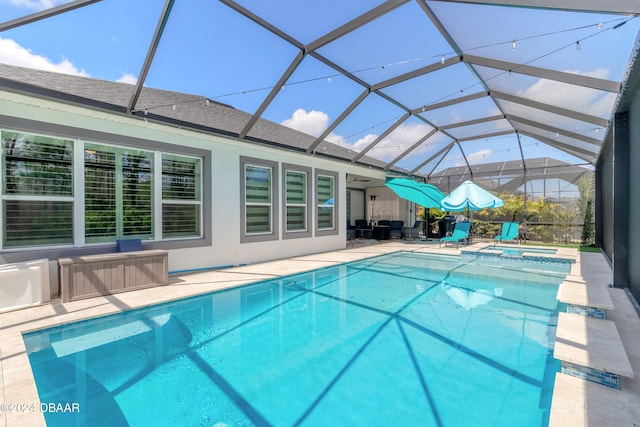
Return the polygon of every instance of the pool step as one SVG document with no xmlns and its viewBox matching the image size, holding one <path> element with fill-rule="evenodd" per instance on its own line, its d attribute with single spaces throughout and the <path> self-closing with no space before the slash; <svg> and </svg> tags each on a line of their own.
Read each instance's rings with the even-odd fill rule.
<svg viewBox="0 0 640 427">
<path fill-rule="evenodd" d="M 562 372 L 571 375 L 614 388 L 620 388 L 620 377 L 634 378 L 634 373 L 614 321 L 600 319 L 569 313 L 559 313 L 554 356 L 562 362 Z"/>
<path fill-rule="evenodd" d="M 567 312 L 602 319 L 606 319 L 606 310 L 612 310 L 615 308 L 610 296 L 606 285 L 602 283 L 591 283 L 585 282 L 580 276 L 567 276 L 567 279 L 562 282 L 559 287 L 557 296 L 557 300 L 567 304 Z"/>
</svg>

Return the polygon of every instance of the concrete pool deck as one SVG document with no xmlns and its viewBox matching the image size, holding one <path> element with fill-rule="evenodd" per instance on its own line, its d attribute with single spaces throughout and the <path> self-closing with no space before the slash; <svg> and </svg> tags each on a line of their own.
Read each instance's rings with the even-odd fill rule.
<svg viewBox="0 0 640 427">
<path fill-rule="evenodd" d="M 377 244 L 365 241 L 350 243 L 347 249 L 237 267 L 175 276 L 170 277 L 170 284 L 166 286 L 77 301 L 63 304 L 58 300 L 43 305 L 0 314 L 0 405 L 0 426 L 45 426 L 43 414 L 39 412 L 21 412 L 5 405 L 29 404 L 39 408 L 40 403 L 21 333 L 52 326 L 110 314 L 268 279 L 302 272 L 402 250 L 409 251 L 455 255 L 460 253 L 460 249 L 469 247 L 439 247 L 438 240 L 429 242 L 413 242 L 393 241 Z M 616 308 L 607 316 L 615 322 L 635 374 L 635 379 L 623 378 L 621 391 L 573 378 L 557 382 L 550 425 L 561 426 L 639 425 L 640 415 L 640 319 L 623 289 L 608 289 Z M 611 268 L 602 254 L 582 253 L 569 249 L 561 249 L 557 255 L 567 255 L 576 258 L 571 274 L 585 279 L 611 283 Z M 486 241 L 471 246 L 486 246 Z"/>
</svg>

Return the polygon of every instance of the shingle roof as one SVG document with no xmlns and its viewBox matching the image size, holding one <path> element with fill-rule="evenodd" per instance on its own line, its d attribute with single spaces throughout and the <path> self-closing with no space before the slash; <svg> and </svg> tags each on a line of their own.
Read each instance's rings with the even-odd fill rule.
<svg viewBox="0 0 640 427">
<path fill-rule="evenodd" d="M 0 64 L 0 84 L 4 89 L 86 106 L 126 114 L 126 108 L 132 93 L 132 86 L 128 84 Z M 202 96 L 144 87 L 141 92 L 134 115 L 161 122 L 180 125 L 202 131 L 222 134 L 237 137 L 250 119 L 252 115 L 227 105 L 209 100 Z M 314 137 L 304 133 L 264 119 L 259 119 L 247 137 L 247 140 L 275 145 L 297 151 L 303 151 L 315 141 Z M 314 150 L 314 154 L 345 160 L 358 154 L 351 150 L 325 141 Z M 360 162 L 379 168 L 384 167 L 385 163 L 376 159 L 364 156 Z M 395 172 L 405 172 L 396 168 Z"/>
</svg>

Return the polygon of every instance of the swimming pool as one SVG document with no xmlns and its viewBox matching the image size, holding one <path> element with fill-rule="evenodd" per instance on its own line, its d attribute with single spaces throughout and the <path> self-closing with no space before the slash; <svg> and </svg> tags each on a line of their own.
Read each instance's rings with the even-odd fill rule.
<svg viewBox="0 0 640 427">
<path fill-rule="evenodd" d="M 41 402 L 79 403 L 80 414 L 46 413 L 47 425 L 279 425 L 501 425 L 538 426 L 546 424 L 557 363 L 551 356 L 559 307 L 555 298 L 558 286 L 568 269 L 568 264 L 542 265 L 538 271 L 512 264 L 501 268 L 477 258 L 463 262 L 458 258 L 401 252 L 128 312 L 24 334 Z"/>
<path fill-rule="evenodd" d="M 502 251 L 504 255 L 521 256 L 525 253 L 548 254 L 556 254 L 558 249 L 548 248 L 544 248 L 525 246 L 527 247 L 519 246 L 510 246 L 490 245 L 482 248 L 482 250 L 489 250 Z"/>
</svg>

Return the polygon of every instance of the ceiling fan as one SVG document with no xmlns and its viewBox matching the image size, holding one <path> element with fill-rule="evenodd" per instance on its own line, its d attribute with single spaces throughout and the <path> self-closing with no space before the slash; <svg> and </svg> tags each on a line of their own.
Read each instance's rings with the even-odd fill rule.
<svg viewBox="0 0 640 427">
<path fill-rule="evenodd" d="M 349 175 L 348 179 L 347 180 L 348 183 L 359 182 L 370 182 L 371 180 L 366 178 L 362 178 L 354 175 Z"/>
</svg>

